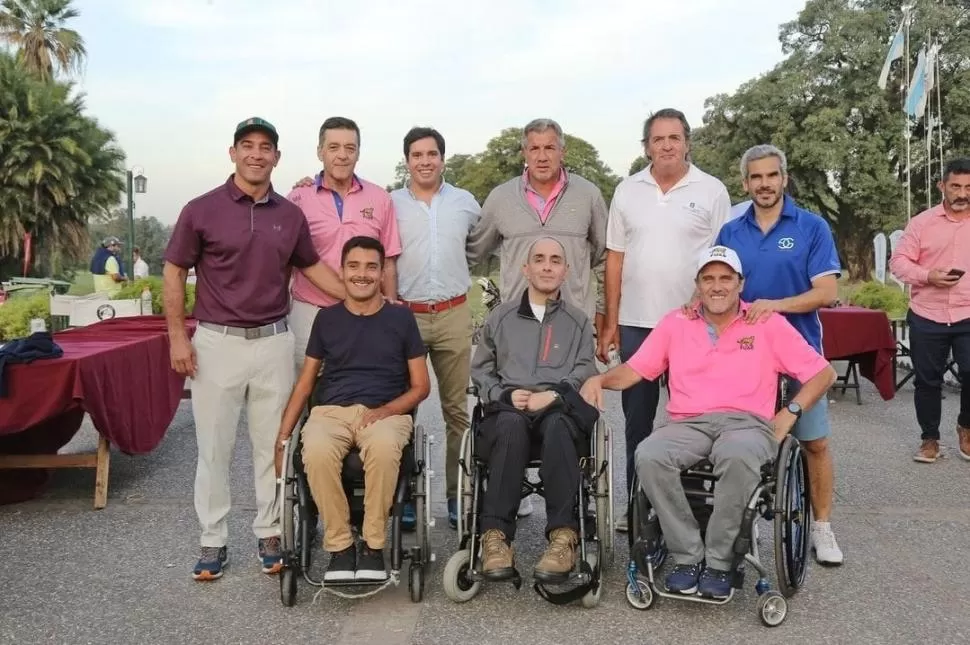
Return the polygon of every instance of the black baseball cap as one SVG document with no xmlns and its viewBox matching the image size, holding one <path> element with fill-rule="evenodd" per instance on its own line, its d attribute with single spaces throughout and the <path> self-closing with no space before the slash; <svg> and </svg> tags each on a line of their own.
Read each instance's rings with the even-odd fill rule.
<svg viewBox="0 0 970 645">
<path fill-rule="evenodd" d="M 233 141 L 233 145 L 237 144 L 239 140 L 249 133 L 255 131 L 261 131 L 267 134 L 275 146 L 278 146 L 279 135 L 275 127 L 271 123 L 264 119 L 257 117 L 252 117 L 239 123 L 236 127 Z"/>
</svg>

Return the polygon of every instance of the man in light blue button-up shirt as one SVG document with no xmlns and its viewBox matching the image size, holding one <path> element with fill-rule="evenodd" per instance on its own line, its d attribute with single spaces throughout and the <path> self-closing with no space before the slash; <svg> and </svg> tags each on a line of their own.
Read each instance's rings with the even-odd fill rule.
<svg viewBox="0 0 970 645">
<path fill-rule="evenodd" d="M 403 249 L 398 259 L 398 296 L 414 314 L 436 375 L 447 437 L 446 473 L 449 522 L 454 528 L 457 523 L 456 493 L 458 460 L 462 435 L 469 423 L 466 389 L 469 379 L 472 326 L 471 312 L 466 299 L 472 282 L 466 258 L 466 244 L 469 233 L 480 217 L 481 209 L 472 194 L 443 181 L 445 139 L 435 129 L 418 127 L 408 132 L 404 139 L 403 150 L 410 177 L 408 185 L 392 193 Z M 414 518 L 411 509 L 405 509 L 404 520 L 405 527 L 413 526 Z"/>
</svg>

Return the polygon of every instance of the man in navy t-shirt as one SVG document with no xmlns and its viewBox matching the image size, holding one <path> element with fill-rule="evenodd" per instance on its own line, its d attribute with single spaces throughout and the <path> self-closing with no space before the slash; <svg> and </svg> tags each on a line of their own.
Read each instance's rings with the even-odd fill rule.
<svg viewBox="0 0 970 645">
<path fill-rule="evenodd" d="M 308 400 L 313 395 L 311 415 L 302 429 L 303 459 L 312 497 L 321 511 L 325 532 L 322 546 L 332 555 L 324 581 L 381 581 L 387 578 L 382 552 L 385 542 L 387 519 L 397 481 L 402 451 L 409 441 L 414 424 L 411 414 L 430 392 L 425 350 L 414 315 L 406 308 L 386 302 L 380 292 L 385 258 L 383 245 L 373 237 L 361 236 L 348 239 L 342 250 L 341 269 L 347 296 L 343 302 L 321 309 L 315 317 L 302 370 L 284 413 L 277 442 L 277 472 L 282 471 L 282 443 L 290 436 Z M 343 460 L 353 445 L 359 448 L 364 470 L 365 485 L 363 526 L 359 554 L 351 531 L 349 507 L 341 481 Z"/>
<path fill-rule="evenodd" d="M 743 214 L 724 225 L 715 243 L 732 248 L 740 257 L 745 273 L 742 299 L 750 304 L 748 320 L 769 317 L 774 312 L 781 313 L 817 352 L 823 355 L 821 323 L 817 311 L 820 307 L 829 306 L 837 299 L 837 280 L 841 272 L 840 262 L 830 227 L 823 218 L 800 207 L 784 192 L 788 182 L 786 157 L 782 151 L 770 144 L 751 147 L 744 155 L 741 164 L 744 186 L 753 201 Z M 844 559 L 829 523 L 834 494 L 834 468 L 828 445 L 829 426 L 826 397 L 822 397 L 815 406 L 805 412 L 796 423 L 793 434 L 801 442 L 807 453 L 813 512 L 812 536 L 816 559 L 824 565 L 840 565 Z M 792 395 L 800 386 L 795 383 Z"/>
</svg>

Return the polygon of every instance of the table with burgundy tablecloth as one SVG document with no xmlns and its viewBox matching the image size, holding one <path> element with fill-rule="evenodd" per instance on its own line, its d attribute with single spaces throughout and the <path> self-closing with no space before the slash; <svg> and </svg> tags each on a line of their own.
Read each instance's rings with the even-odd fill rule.
<svg viewBox="0 0 970 645">
<path fill-rule="evenodd" d="M 61 457 L 63 466 L 95 466 L 78 458 L 67 456 L 50 457 L 71 440 L 79 429 L 86 412 L 100 435 L 99 449 L 111 443 L 128 455 L 147 454 L 160 443 L 175 414 L 183 393 L 185 379 L 171 370 L 166 322 L 160 315 L 106 320 L 89 326 L 54 333 L 54 341 L 63 351 L 63 357 L 7 366 L 4 377 L 8 385 L 8 396 L 0 399 L 0 466 L 19 469 L 0 469 L 0 504 L 24 500 L 36 495 L 46 476 L 45 472 L 18 468 L 38 468 Z M 195 324 L 189 323 L 190 334 Z"/>
<path fill-rule="evenodd" d="M 848 361 L 850 367 L 835 388 L 852 388 L 849 379 L 854 369 L 875 385 L 881 397 L 885 400 L 893 399 L 896 390 L 893 363 L 896 352 L 896 340 L 887 314 L 882 311 L 850 306 L 819 309 L 819 315 L 823 329 L 823 352 L 826 359 Z"/>
</svg>

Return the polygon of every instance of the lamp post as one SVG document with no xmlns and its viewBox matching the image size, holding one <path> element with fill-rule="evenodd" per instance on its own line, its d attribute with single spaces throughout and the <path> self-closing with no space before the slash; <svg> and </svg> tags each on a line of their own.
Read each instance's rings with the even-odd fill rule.
<svg viewBox="0 0 970 645">
<path fill-rule="evenodd" d="M 147 180 L 141 167 L 137 166 L 127 171 L 127 210 L 129 229 L 129 243 L 130 271 L 134 272 L 134 250 L 135 246 L 134 223 L 134 193 L 142 194 L 147 192 Z"/>
</svg>

